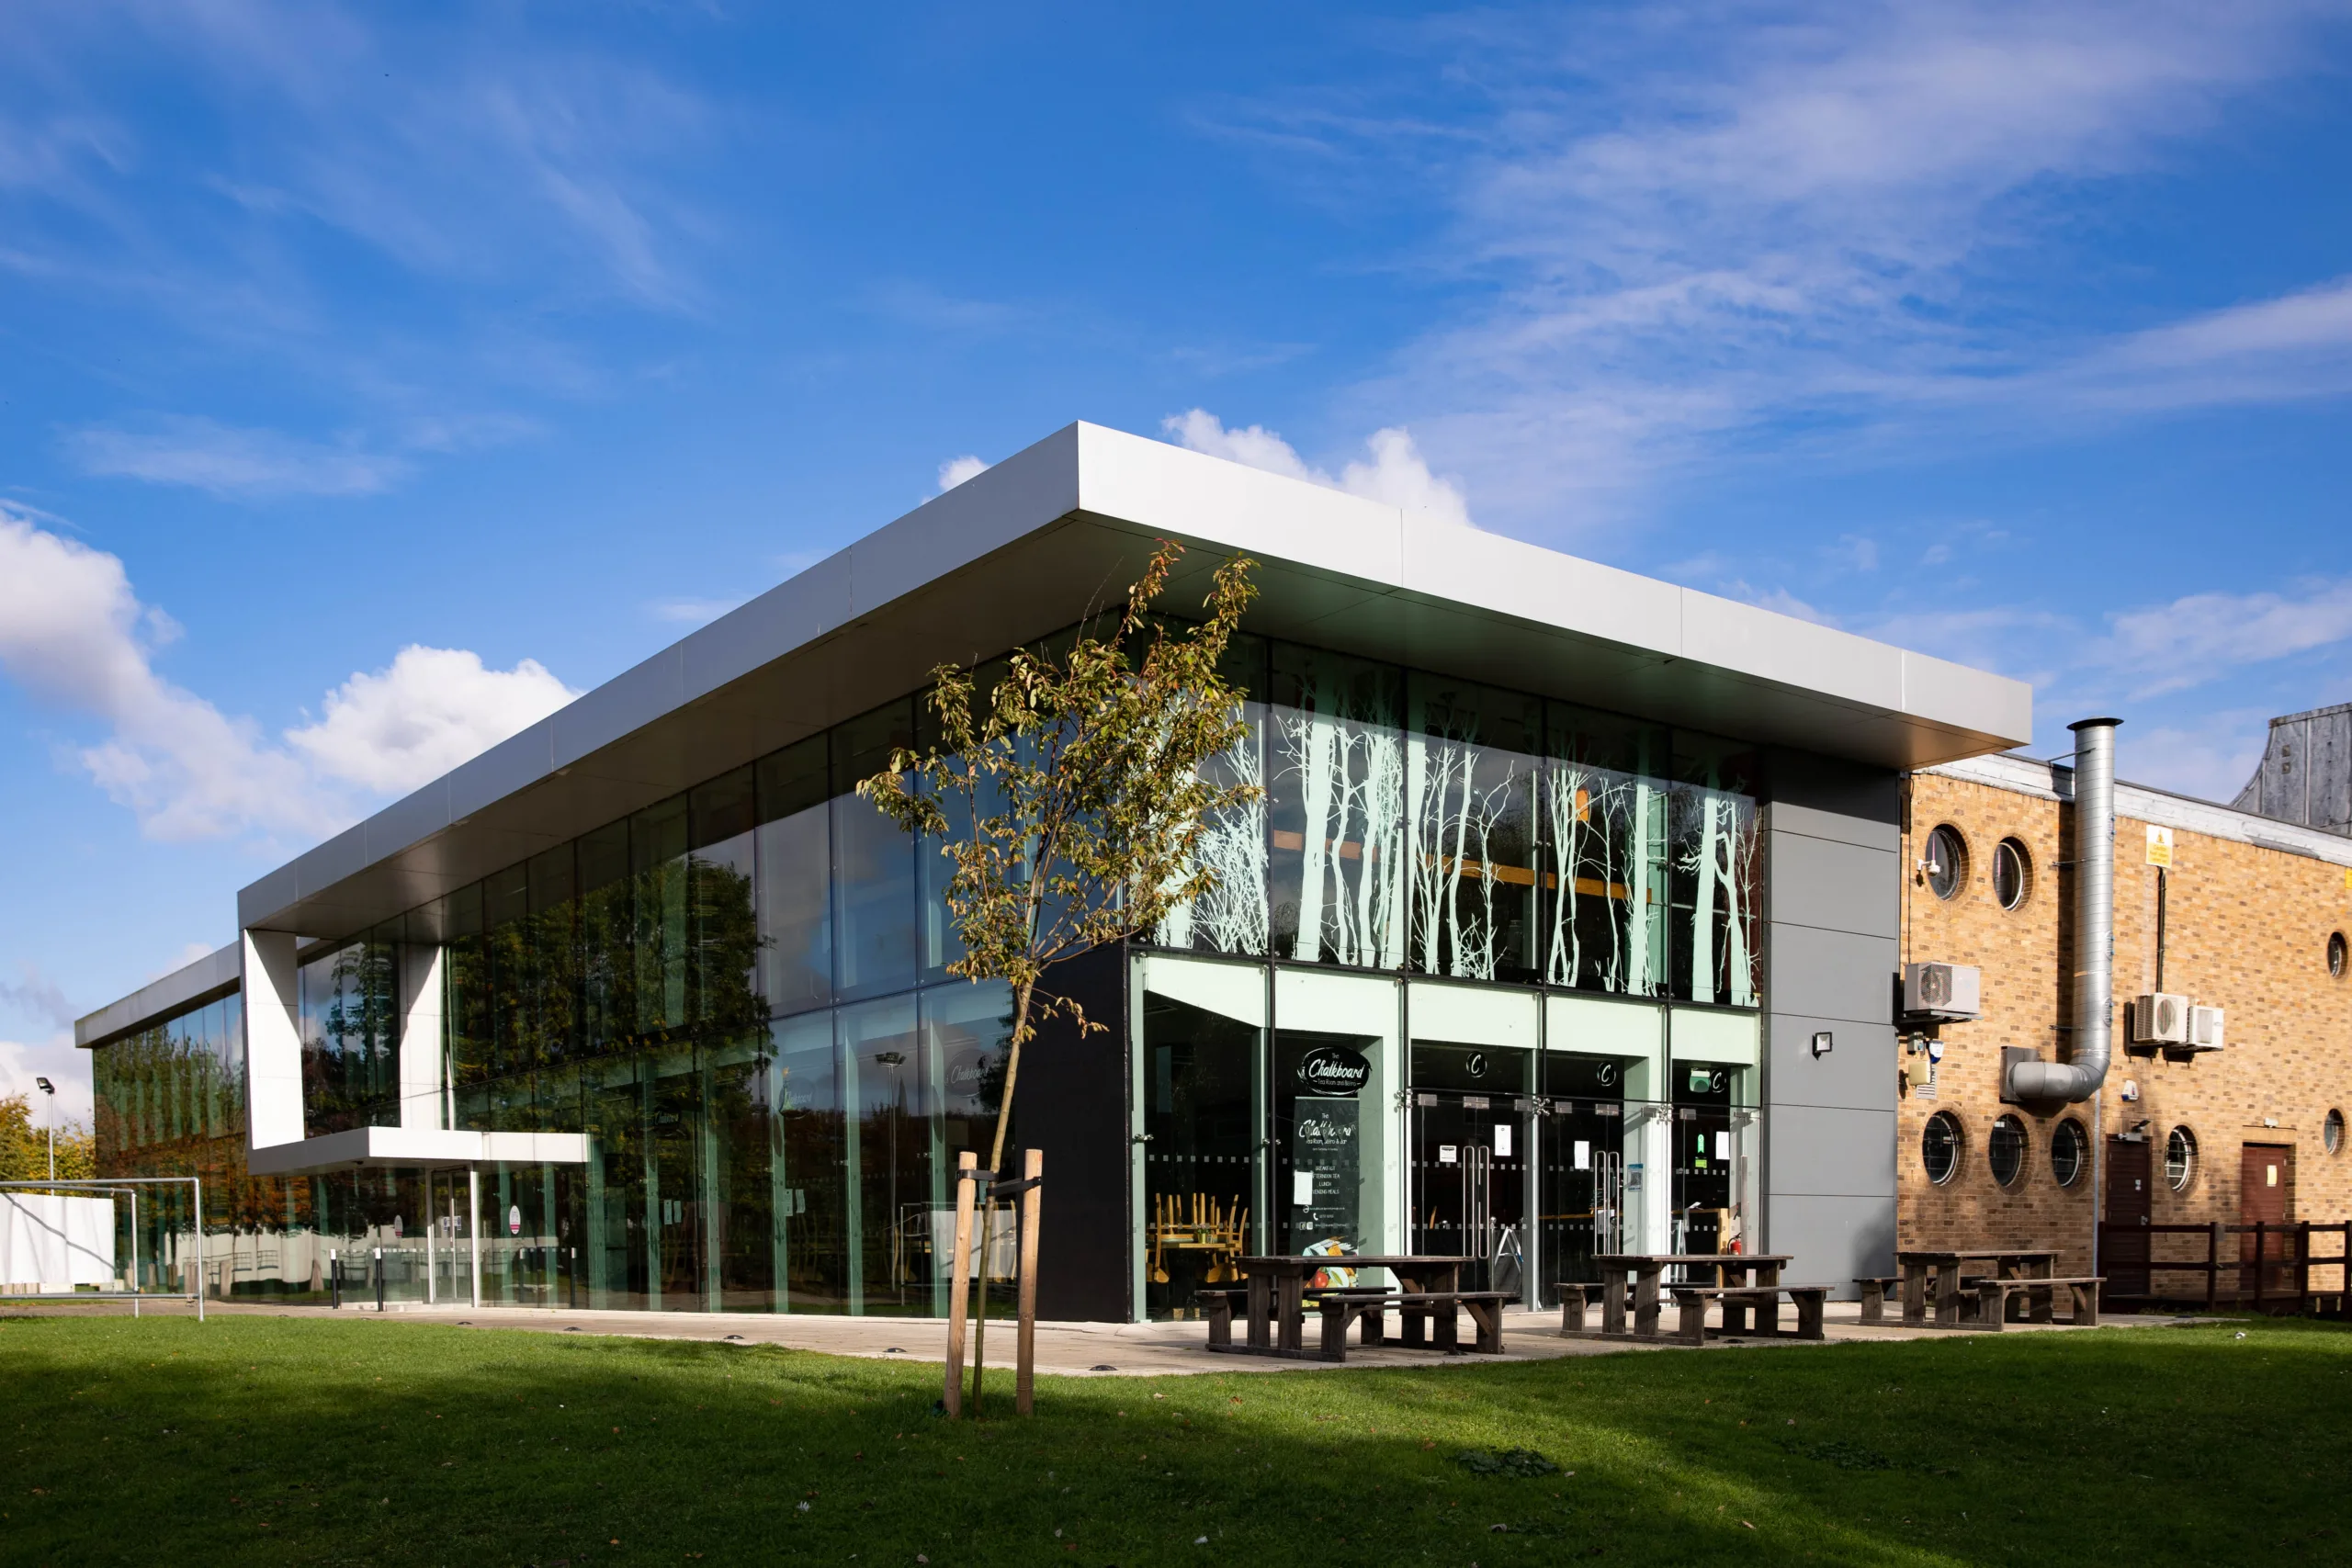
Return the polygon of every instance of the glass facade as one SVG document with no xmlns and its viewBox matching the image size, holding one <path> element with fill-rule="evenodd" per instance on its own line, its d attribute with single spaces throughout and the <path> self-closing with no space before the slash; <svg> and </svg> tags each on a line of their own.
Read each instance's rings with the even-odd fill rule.
<svg viewBox="0 0 2352 1568">
<path fill-rule="evenodd" d="M 1555 1282 L 1597 1280 L 1596 1257 L 1609 1253 L 1755 1250 L 1760 1171 L 1760 1018 L 1747 1010 L 1159 952 L 1132 957 L 1135 1219 L 1143 1239 L 1133 1298 L 1149 1317 L 1193 1316 L 1198 1291 L 1232 1280 L 1235 1258 L 1261 1251 L 1329 1255 L 1345 1271 L 1349 1254 L 1424 1252 L 1476 1258 L 1472 1279 L 1548 1303 Z"/>
<path fill-rule="evenodd" d="M 306 1136 L 366 1126 L 587 1134 L 588 1162 L 245 1181 L 234 1025 L 165 1025 L 215 1044 L 163 1052 L 141 1036 L 99 1048 L 101 1153 L 123 1171 L 209 1158 L 249 1214 L 254 1267 L 235 1289 L 352 1290 L 439 1301 L 468 1291 L 478 1240 L 485 1301 L 596 1307 L 929 1314 L 942 1311 L 956 1157 L 990 1134 L 1011 1021 L 1007 992 L 945 975 L 957 952 L 941 893 L 947 865 L 853 793 L 925 723 L 910 696 L 547 850 L 372 929 L 303 948 L 296 977 Z M 1246 739 L 1211 770 L 1266 795 L 1210 822 L 1202 847 L 1221 885 L 1140 943 L 1139 962 L 1212 977 L 1134 987 L 1138 1310 L 1179 1311 L 1245 1234 L 1253 1247 L 1484 1247 L 1508 1232 L 1517 1269 L 1668 1226 L 1663 1197 L 1629 1230 L 1645 1174 L 1700 1206 L 1721 1154 L 1634 1136 L 1646 1103 L 1679 1126 L 1663 1047 L 1606 1088 L 1602 1066 L 1575 1067 L 1589 1094 L 1553 1088 L 1570 1055 L 1544 998 L 1614 997 L 1656 1018 L 1668 1000 L 1748 1010 L 1757 1005 L 1758 881 L 1753 757 L 1742 748 L 1513 693 L 1286 644 L 1238 639 L 1228 673 L 1248 694 Z M 1584 1136 L 1553 1128 L 1576 1103 Z"/>
</svg>

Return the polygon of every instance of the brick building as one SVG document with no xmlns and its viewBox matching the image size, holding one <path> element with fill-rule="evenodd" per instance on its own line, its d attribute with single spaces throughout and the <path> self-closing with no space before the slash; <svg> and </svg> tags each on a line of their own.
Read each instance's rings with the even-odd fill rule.
<svg viewBox="0 0 2352 1568">
<path fill-rule="evenodd" d="M 2060 1060 L 2069 1055 L 2073 1001 L 2073 769 L 2006 755 L 1950 763 L 1908 775 L 1903 817 L 1903 960 L 1979 966 L 1982 1012 L 1974 1021 L 1904 1027 L 1897 1152 L 1899 1246 L 2054 1247 L 2064 1273 L 2090 1271 L 2095 1201 L 2112 1221 L 2142 1214 L 2156 1224 L 2342 1219 L 2352 1214 L 2352 1164 L 2344 1123 L 2352 1111 L 2352 840 L 2338 833 L 2126 784 L 2116 784 L 2112 1064 L 2098 1095 L 2079 1105 L 2005 1103 L 2004 1049 Z M 2220 1047 L 2136 1043 L 2155 1021 L 2136 1019 L 2137 998 L 2165 992 L 2222 1011 Z M 2202 1292 L 2196 1276 L 2158 1274 L 2156 1290 L 2176 1296 Z M 2157 1257 L 2205 1256 L 2195 1237 L 2160 1237 Z M 2110 1294 L 2133 1294 L 2125 1258 L 2109 1253 Z"/>
</svg>

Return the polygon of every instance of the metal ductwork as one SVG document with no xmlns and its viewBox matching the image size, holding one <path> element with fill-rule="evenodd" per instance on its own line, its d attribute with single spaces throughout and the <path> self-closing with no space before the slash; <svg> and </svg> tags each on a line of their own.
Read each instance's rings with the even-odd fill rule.
<svg viewBox="0 0 2352 1568">
<path fill-rule="evenodd" d="M 2114 882 L 2114 730 L 2121 720 L 2102 716 L 2071 724 L 2076 741 L 2074 780 L 2075 853 L 2075 978 L 2071 1061 L 2064 1063 L 2022 1060 L 2011 1066 L 2008 1089 L 2013 1098 L 2022 1100 L 2085 1101 L 2099 1089 L 2108 1072 L 2111 1043 Z"/>
</svg>

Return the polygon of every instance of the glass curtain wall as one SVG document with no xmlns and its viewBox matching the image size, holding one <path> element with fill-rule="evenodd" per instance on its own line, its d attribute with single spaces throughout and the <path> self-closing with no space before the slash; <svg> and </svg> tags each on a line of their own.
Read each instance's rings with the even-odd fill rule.
<svg viewBox="0 0 2352 1568">
<path fill-rule="evenodd" d="M 1211 895 L 1173 913 L 1152 933 L 1155 943 L 1172 949 L 1507 982 L 1745 1008 L 1757 1006 L 1760 887 L 1753 750 L 1741 745 L 1452 679 L 1275 642 L 1236 649 L 1233 678 L 1249 691 L 1243 739 L 1203 771 L 1218 781 L 1259 784 L 1265 798 L 1211 819 L 1198 858 L 1219 880 Z"/>
</svg>

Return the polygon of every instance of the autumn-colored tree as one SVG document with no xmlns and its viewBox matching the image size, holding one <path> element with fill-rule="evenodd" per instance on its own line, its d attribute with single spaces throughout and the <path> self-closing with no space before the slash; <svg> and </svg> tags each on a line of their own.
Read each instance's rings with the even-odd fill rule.
<svg viewBox="0 0 2352 1568">
<path fill-rule="evenodd" d="M 934 840 L 954 867 L 944 896 L 965 952 L 948 969 L 972 981 L 1004 980 L 1012 990 L 1012 1022 L 988 1168 L 1001 1168 L 1024 1047 L 1046 1019 L 1065 1016 L 1082 1036 L 1104 1029 L 1072 998 L 1038 989 L 1052 965 L 1161 922 L 1170 911 L 1215 892 L 1217 874 L 1197 852 L 1205 817 L 1258 798 L 1257 785 L 1216 784 L 1203 776 L 1203 765 L 1243 739 L 1242 695 L 1223 678 L 1219 664 L 1254 592 L 1248 558 L 1232 558 L 1217 568 L 1200 624 L 1176 627 L 1155 618 L 1151 608 L 1183 550 L 1162 540 L 1107 636 L 1082 629 L 1062 651 L 1016 650 L 982 694 L 973 671 L 946 664 L 936 669 L 931 700 L 939 720 L 937 741 L 923 751 L 894 750 L 888 769 L 859 784 L 857 791 L 909 832 Z M 978 1407 L 986 1312 L 977 1324 L 972 1389 Z M 994 1204 L 984 1205 L 979 1258 L 988 1258 Z"/>
<path fill-rule="evenodd" d="M 21 1093 L 0 1098 L 0 1180 L 38 1180 L 49 1178 L 49 1129 L 45 1121 L 36 1121 L 28 1095 Z M 94 1142 L 88 1129 L 77 1122 L 61 1121 L 56 1127 L 56 1179 L 91 1179 L 95 1174 Z"/>
</svg>

